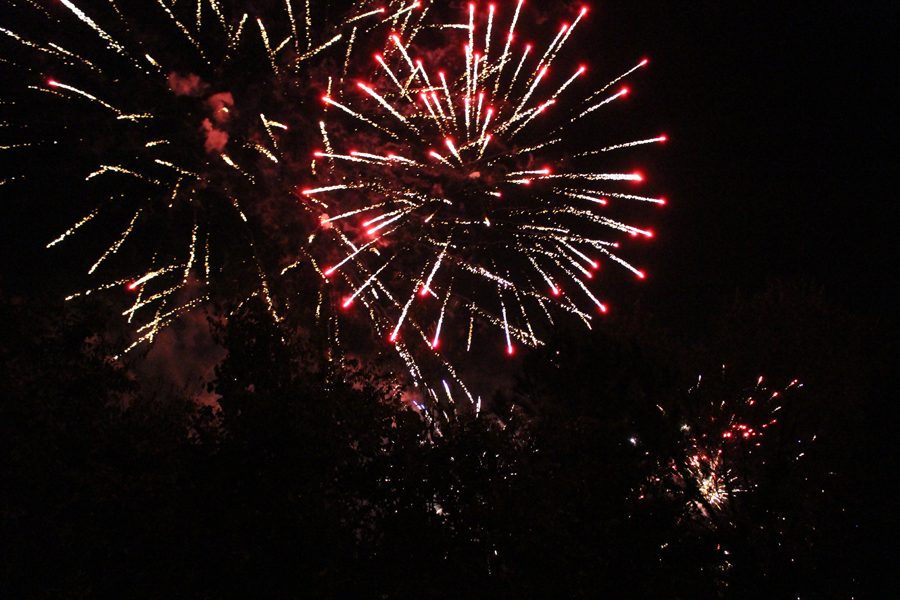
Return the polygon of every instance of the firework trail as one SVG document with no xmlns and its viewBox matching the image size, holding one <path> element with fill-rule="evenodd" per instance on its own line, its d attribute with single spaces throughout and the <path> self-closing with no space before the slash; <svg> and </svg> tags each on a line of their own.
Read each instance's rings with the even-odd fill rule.
<svg viewBox="0 0 900 600">
<path fill-rule="evenodd" d="M 609 307 L 595 284 L 601 264 L 606 261 L 642 280 L 646 274 L 619 254 L 624 241 L 653 237 L 653 230 L 618 219 L 613 211 L 626 202 L 652 208 L 666 201 L 635 190 L 645 179 L 639 172 L 599 169 L 600 157 L 617 150 L 667 141 L 663 134 L 604 144 L 592 138 L 579 150 L 575 139 L 590 138 L 590 119 L 601 114 L 601 108 L 624 100 L 630 91 L 620 82 L 647 64 L 645 59 L 598 87 L 588 87 L 586 65 L 569 66 L 560 60 L 588 16 L 584 7 L 542 48 L 519 41 L 524 1 L 500 4 L 468 4 L 461 23 L 431 25 L 422 19 L 426 6 L 411 9 L 409 26 L 398 26 L 374 52 L 371 65 L 342 86 L 330 87 L 322 94 L 321 146 L 312 157 L 316 176 L 299 192 L 306 207 L 318 214 L 321 225 L 310 245 L 310 258 L 349 320 L 355 312 L 366 315 L 380 338 L 421 363 L 430 355 L 447 369 L 450 357 L 468 353 L 489 354 L 497 347 L 512 356 L 518 346 L 540 346 L 540 335 L 560 315 L 574 316 L 589 326 Z M 421 368 L 407 359 L 413 379 L 421 382 Z"/>
</svg>

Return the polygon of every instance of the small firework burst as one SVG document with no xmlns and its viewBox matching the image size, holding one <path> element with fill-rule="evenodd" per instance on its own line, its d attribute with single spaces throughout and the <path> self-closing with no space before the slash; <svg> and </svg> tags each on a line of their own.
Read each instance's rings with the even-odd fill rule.
<svg viewBox="0 0 900 600">
<path fill-rule="evenodd" d="M 684 514 L 689 517 L 714 526 L 730 525 L 736 496 L 756 490 L 759 471 L 766 462 L 765 451 L 773 430 L 779 426 L 779 418 L 785 399 L 804 386 L 796 380 L 781 388 L 773 388 L 765 384 L 764 377 L 759 377 L 755 385 L 734 395 L 722 390 L 709 394 L 701 377 L 692 389 L 682 415 L 662 409 L 667 418 L 680 418 L 675 454 L 659 459 L 656 472 L 651 475 L 641 493 L 641 497 L 658 494 L 683 502 Z M 802 451 L 795 459 L 802 458 Z"/>
</svg>

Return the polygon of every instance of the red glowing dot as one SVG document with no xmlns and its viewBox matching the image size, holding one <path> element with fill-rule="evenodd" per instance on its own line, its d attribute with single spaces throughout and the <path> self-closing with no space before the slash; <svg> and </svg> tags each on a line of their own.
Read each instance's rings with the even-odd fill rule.
<svg viewBox="0 0 900 600">
<path fill-rule="evenodd" d="M 301 192 L 301 194 L 305 195 L 309 195 L 312 191 L 312 189 L 303 189 Z"/>
<path fill-rule="evenodd" d="M 579 73 L 577 74 L 581 74 L 585 72 L 587 68 L 585 65 L 580 65 L 577 72 Z"/>
<path fill-rule="evenodd" d="M 643 173 L 637 171 L 632 174 L 632 176 L 635 181 L 642 182 L 644 179 Z"/>
<path fill-rule="evenodd" d="M 664 142 L 663 143 L 668 141 L 668 137 L 667 134 L 662 134 L 658 137 L 660 138 L 660 142 Z"/>
<path fill-rule="evenodd" d="M 648 230 L 644 232 L 644 236 L 648 238 L 652 238 L 654 237 L 654 233 L 652 230 Z"/>
<path fill-rule="evenodd" d="M 324 153 L 320 151 L 316 151 L 312 154 L 316 157 L 321 157 L 325 154 Z M 304 194 L 306 191 L 308 190 L 304 190 Z"/>
<path fill-rule="evenodd" d="M 139 284 L 136 282 L 130 283 L 127 287 L 128 290 L 132 291 L 138 288 Z"/>
<path fill-rule="evenodd" d="M 389 341 L 394 342 L 396 341 L 398 337 L 398 333 L 396 331 L 389 335 Z"/>
<path fill-rule="evenodd" d="M 551 291 L 554 296 L 558 296 L 561 294 L 561 290 L 557 287 L 551 287 Z"/>
<path fill-rule="evenodd" d="M 342 307 L 346 309 L 350 307 L 353 303 L 354 299 L 353 297 L 349 297 L 342 302 Z"/>
<path fill-rule="evenodd" d="M 649 59 L 648 58 L 644 58 L 639 64 L 638 66 L 642 66 L 641 67 L 645 66 L 649 63 Z"/>
<path fill-rule="evenodd" d="M 419 291 L 419 295 L 422 297 L 428 296 L 429 291 L 428 287 L 422 286 Z"/>
<path fill-rule="evenodd" d="M 326 103 L 330 102 L 330 96 L 326 95 L 323 95 L 322 97 L 322 101 Z"/>
<path fill-rule="evenodd" d="M 431 344 L 430 343 L 431 348 L 435 350 L 438 349 L 438 348 L 440 344 L 439 340 L 433 340 Z"/>
<path fill-rule="evenodd" d="M 532 47 L 532 45 L 533 44 L 529 43 L 525 45 L 526 51 L 530 51 Z"/>
<path fill-rule="evenodd" d="M 664 197 L 658 198 L 660 206 L 661 205 L 666 205 L 667 203 L 667 199 Z"/>
<path fill-rule="evenodd" d="M 627 87 L 623 87 L 620 92 L 621 97 L 622 96 L 626 96 L 630 93 L 630 89 Z"/>
<path fill-rule="evenodd" d="M 335 267 L 329 267 L 324 271 L 324 275 L 327 277 L 331 275 L 336 269 Z"/>
<path fill-rule="evenodd" d="M 637 271 L 636 276 L 641 279 L 645 279 L 646 277 L 646 273 L 643 271 Z"/>
<path fill-rule="evenodd" d="M 49 86 L 51 86 L 55 87 L 59 85 L 58 82 L 52 79 L 51 79 L 47 82 Z"/>
<path fill-rule="evenodd" d="M 584 16 L 588 11 L 589 10 L 587 6 L 583 6 L 580 12 L 581 16 Z"/>
<path fill-rule="evenodd" d="M 512 345 L 508 345 L 507 348 L 507 355 L 511 356 L 514 354 L 515 350 L 513 346 Z"/>
<path fill-rule="evenodd" d="M 603 314 L 607 314 L 609 309 L 608 308 L 605 304 L 600 304 L 598 307 L 599 311 Z"/>
</svg>

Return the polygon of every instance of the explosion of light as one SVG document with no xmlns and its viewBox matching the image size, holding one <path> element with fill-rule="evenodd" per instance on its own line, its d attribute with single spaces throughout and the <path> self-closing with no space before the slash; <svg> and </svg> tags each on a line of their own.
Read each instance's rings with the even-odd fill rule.
<svg viewBox="0 0 900 600">
<path fill-rule="evenodd" d="M 588 68 L 581 64 L 571 70 L 555 62 L 588 11 L 582 7 L 571 24 L 564 24 L 542 52 L 515 41 L 524 0 L 510 7 L 509 29 L 500 28 L 505 7 L 468 5 L 466 23 L 439 26 L 465 32 L 455 56 L 427 51 L 417 58 L 416 41 L 423 27 L 396 28 L 373 59 L 374 74 L 324 94 L 323 150 L 313 154 L 326 165 L 301 196 L 319 201 L 307 209 L 321 211 L 322 228 L 311 253 L 330 266 L 323 272 L 338 297 L 363 300 L 374 329 L 403 354 L 430 355 L 449 369 L 449 355 L 463 351 L 491 352 L 491 335 L 484 335 L 481 348 L 475 335 L 496 329 L 505 353 L 513 356 L 517 345 L 533 347 L 542 344 L 533 327 L 535 310 L 543 314 L 552 327 L 554 310 L 573 315 L 590 327 L 594 312 L 604 314 L 609 308 L 593 285 L 604 256 L 642 280 L 647 275 L 617 253 L 623 240 L 654 237 L 652 231 L 610 216 L 608 207 L 619 200 L 662 205 L 665 199 L 629 193 L 646 178 L 639 172 L 607 172 L 596 167 L 596 154 L 667 141 L 665 135 L 609 145 L 590 139 L 591 148 L 574 154 L 575 126 L 598 109 L 628 96 L 628 88 L 606 91 L 648 62 L 644 61 L 562 109 L 568 91 L 582 87 Z M 409 363 L 412 379 L 421 382 L 421 368 Z M 442 64 L 428 64 L 433 55 L 441 58 Z M 554 86 L 552 74 L 558 70 L 560 82 Z"/>
<path fill-rule="evenodd" d="M 730 502 L 739 494 L 751 492 L 758 487 L 748 463 L 750 456 L 759 452 L 766 441 L 766 435 L 780 422 L 776 414 L 782 410 L 782 398 L 788 393 L 802 388 L 803 384 L 795 380 L 780 390 L 774 390 L 766 386 L 763 377 L 759 377 L 755 385 L 736 398 L 716 396 L 708 402 L 692 408 L 696 416 L 683 421 L 679 427 L 683 442 L 679 455 L 660 460 L 659 471 L 651 476 L 642 491 L 641 499 L 657 490 L 683 504 L 686 514 L 713 526 L 728 522 Z M 702 377 L 691 391 L 691 396 L 701 388 Z M 803 455 L 802 451 L 795 457 L 798 461 Z"/>
<path fill-rule="evenodd" d="M 0 146 L 3 151 L 43 150 L 58 144 L 79 155 L 93 133 L 84 123 L 103 118 L 104 135 L 121 143 L 123 150 L 83 175 L 89 197 L 96 187 L 121 189 L 93 207 L 45 246 L 51 249 L 102 220 L 119 232 L 87 269 L 89 276 L 105 276 L 105 281 L 68 296 L 68 300 L 119 287 L 134 297 L 131 306 L 121 313 L 130 321 L 140 319 L 137 338 L 126 351 L 154 339 L 160 330 L 213 297 L 232 308 L 252 296 L 262 296 L 275 319 L 281 320 L 270 292 L 268 271 L 260 262 L 250 226 L 260 226 L 242 207 L 266 192 L 260 181 L 273 176 L 257 163 L 260 156 L 275 166 L 292 161 L 281 144 L 298 103 L 284 101 L 277 93 L 282 87 L 307 86 L 316 72 L 311 60 L 343 41 L 341 52 L 349 61 L 357 33 L 392 28 L 419 3 L 360 1 L 339 23 L 316 22 L 317 5 L 307 1 L 301 9 L 284 0 L 281 14 L 254 17 L 255 7 L 249 2 L 147 0 L 123 6 L 80 6 L 77 1 L 29 2 L 6 4 L 0 30 L 0 66 L 11 75 L 3 86 L 4 136 L 16 133 L 30 140 Z M 258 93 L 259 120 L 231 95 L 244 86 L 253 54 L 261 46 L 266 61 L 253 76 L 272 94 Z M 54 116 L 54 126 L 42 131 L 33 121 L 34 108 L 19 108 L 44 96 L 58 102 L 46 111 Z M 25 158 L 23 173 L 2 178 L 2 184 L 37 181 L 35 160 Z M 196 120 L 179 106 L 179 97 L 196 98 L 208 118 Z M 134 255 L 152 257 L 146 266 L 136 265 L 133 257 L 114 261 L 130 243 Z M 247 24 L 255 22 L 258 32 L 255 41 Z M 90 235 L 108 237 L 95 228 Z"/>
<path fill-rule="evenodd" d="M 540 345 L 540 322 L 564 313 L 591 325 L 595 315 L 609 309 L 595 285 L 604 258 L 643 280 L 645 273 L 618 254 L 629 238 L 653 238 L 653 231 L 610 214 L 617 204 L 662 205 L 665 199 L 633 192 L 646 179 L 639 171 L 597 167 L 598 155 L 666 141 L 666 135 L 645 134 L 635 141 L 592 139 L 587 118 L 629 96 L 621 81 L 647 64 L 646 59 L 586 94 L 587 66 L 557 66 L 557 61 L 588 13 L 584 7 L 543 46 L 518 43 L 524 0 L 501 5 L 468 6 L 463 23 L 430 22 L 427 18 L 436 1 L 360 0 L 337 22 L 318 21 L 319 2 L 284 0 L 280 15 L 261 14 L 252 2 L 148 0 L 125 8 L 118 3 L 87 8 L 69 0 L 55 3 L 32 0 L 11 6 L 11 23 L 0 23 L 0 67 L 18 79 L 0 91 L 4 118 L 32 99 L 50 103 L 55 127 L 39 128 L 26 121 L 3 131 L 22 138 L 0 145 L 3 152 L 22 153 L 58 146 L 91 157 L 85 129 L 100 123 L 116 148 L 82 171 L 88 195 L 101 198 L 77 214 L 46 246 L 53 249 L 77 235 L 111 240 L 85 267 L 91 277 L 104 278 L 67 300 L 117 288 L 132 298 L 121 314 L 135 324 L 136 338 L 126 351 L 148 342 L 184 314 L 214 302 L 234 311 L 252 296 L 261 298 L 276 321 L 284 321 L 293 306 L 313 306 L 307 297 L 293 298 L 289 278 L 312 274 L 315 321 L 326 329 L 336 357 L 343 351 L 342 319 L 368 318 L 368 326 L 395 351 L 425 396 L 444 406 L 455 397 L 448 390 L 440 401 L 432 381 L 451 382 L 480 411 L 449 357 L 456 352 L 489 352 L 495 338 L 505 354 Z M 290 256 L 276 243 L 260 247 L 276 217 L 266 212 L 275 197 L 288 198 L 294 211 L 314 224 L 296 233 Z M 326 115 L 314 127 L 305 126 L 302 92 L 318 84 Z M 319 138 L 308 172 L 297 173 L 297 135 L 303 148 Z M 27 158 L 25 173 L 3 173 L 0 186 L 25 185 L 35 169 Z M 445 46 L 417 57 L 418 39 L 429 37 Z M 261 257 L 281 254 L 280 265 L 266 265 Z M 445 42 L 459 31 L 464 39 Z"/>
</svg>

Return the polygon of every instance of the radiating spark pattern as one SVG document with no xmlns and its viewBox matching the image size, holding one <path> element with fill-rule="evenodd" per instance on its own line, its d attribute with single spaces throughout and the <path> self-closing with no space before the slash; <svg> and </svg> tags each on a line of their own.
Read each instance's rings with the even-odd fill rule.
<svg viewBox="0 0 900 600">
<path fill-rule="evenodd" d="M 332 265 L 324 271 L 338 298 L 369 299 L 374 330 L 418 359 L 429 351 L 442 362 L 459 351 L 501 351 L 513 356 L 516 347 L 542 344 L 532 323 L 552 326 L 551 310 L 577 316 L 589 326 L 596 315 L 608 312 L 598 270 L 605 259 L 642 280 L 646 273 L 618 254 L 621 244 L 654 236 L 650 229 L 614 217 L 612 209 L 630 202 L 640 211 L 640 205 L 665 204 L 664 199 L 630 193 L 646 179 L 636 170 L 602 169 L 597 155 L 667 140 L 663 134 L 624 143 L 592 139 L 589 130 L 575 131 L 602 107 L 625 99 L 628 88 L 604 91 L 647 64 L 645 60 L 597 88 L 588 83 L 590 69 L 581 62 L 570 68 L 560 60 L 587 19 L 584 7 L 541 48 L 518 41 L 524 1 L 484 5 L 469 3 L 458 22 L 432 26 L 428 44 L 440 36 L 442 51 L 418 50 L 417 28 L 395 28 L 368 67 L 356 69 L 360 77 L 324 95 L 323 138 L 328 146 L 313 156 L 328 163 L 300 194 L 320 201 L 322 231 L 311 252 Z M 573 153 L 576 143 L 588 147 Z M 409 15 L 422 8 L 410 5 Z"/>
<path fill-rule="evenodd" d="M 740 392 L 737 396 L 718 390 L 711 392 L 704 389 L 708 385 L 700 377 L 688 397 L 688 405 L 677 410 L 659 408 L 668 419 L 680 419 L 679 434 L 681 441 L 676 455 L 661 458 L 656 472 L 648 480 L 641 492 L 641 498 L 654 494 L 661 494 L 682 503 L 686 515 L 714 528 L 729 525 L 733 512 L 731 505 L 737 495 L 754 492 L 759 485 L 755 477 L 760 466 L 765 462 L 763 452 L 779 423 L 784 401 L 804 386 L 797 379 L 778 389 L 767 386 L 763 377 L 759 377 L 755 385 Z M 799 460 L 804 455 L 801 451 L 795 458 Z"/>
<path fill-rule="evenodd" d="M 268 274 L 284 265 L 265 265 L 256 240 L 265 240 L 275 195 L 296 209 L 293 181 L 298 181 L 296 161 L 281 145 L 294 133 L 303 143 L 302 106 L 311 96 L 301 93 L 321 72 L 313 57 L 350 56 L 355 31 L 389 31 L 384 12 L 402 10 L 409 3 L 362 1 L 340 21 L 316 21 L 316 3 L 288 0 L 267 9 L 257 9 L 252 2 L 146 0 L 126 3 L 63 0 L 59 2 L 6 2 L 0 27 L 0 65 L 5 86 L 0 92 L 0 122 L 10 122 L 3 136 L 20 136 L 14 140 L 0 139 L 0 149 L 26 153 L 24 172 L 3 173 L 0 182 L 14 194 L 49 172 L 41 172 L 42 150 L 54 146 L 67 150 L 66 162 L 89 165 L 76 176 L 85 187 L 72 197 L 73 219 L 66 225 L 54 224 L 45 244 L 51 253 L 79 238 L 107 239 L 107 246 L 86 260 L 85 269 L 92 280 L 87 289 L 68 295 L 68 301 L 100 291 L 115 293 L 132 305 L 121 313 L 135 323 L 137 337 L 129 349 L 153 340 L 162 327 L 213 299 L 228 311 L 253 295 L 264 298 L 275 318 L 279 317 Z M 43 110 L 18 111 L 18 106 L 44 101 Z M 46 121 L 26 121 L 36 113 L 48 115 Z"/>
<path fill-rule="evenodd" d="M 588 123 L 629 96 L 620 82 L 647 64 L 645 60 L 598 87 L 588 65 L 563 62 L 588 18 L 584 8 L 539 44 L 524 43 L 525 0 L 472 5 L 446 20 L 437 1 L 361 0 L 334 21 L 334 6 L 309 0 L 272 3 L 150 0 L 125 4 L 64 0 L 45 10 L 37 3 L 11 3 L 11 21 L 0 24 L 0 67 L 12 83 L 0 92 L 1 149 L 15 154 L 34 152 L 30 172 L 1 173 L 4 191 L 28 183 L 48 147 L 62 148 L 87 167 L 77 175 L 91 204 L 72 203 L 42 242 L 53 253 L 78 238 L 104 239 L 107 245 L 84 261 L 93 282 L 68 299 L 115 290 L 130 304 L 121 311 L 136 328 L 135 348 L 186 313 L 214 302 L 228 313 L 252 297 L 262 298 L 276 322 L 307 308 L 331 345 L 328 356 L 342 356 L 349 324 L 363 322 L 388 352 L 395 352 L 426 400 L 476 404 L 450 358 L 461 352 L 515 354 L 518 347 L 534 347 L 559 314 L 575 316 L 587 325 L 609 309 L 600 281 L 610 276 L 600 267 L 606 261 L 641 279 L 646 274 L 618 253 L 626 242 L 651 238 L 652 230 L 629 219 L 666 201 L 640 192 L 646 177 L 609 159 L 610 152 L 665 142 L 665 136 L 645 131 L 630 141 L 593 139 Z M 44 102 L 48 124 L 15 124 L 17 107 L 26 102 Z M 625 203 L 637 208 L 617 217 L 611 212 Z M 437 380 L 455 388 L 432 395 Z"/>
</svg>

